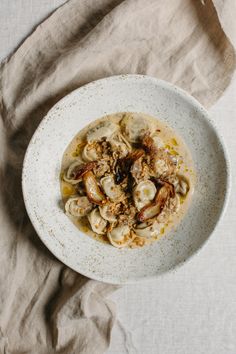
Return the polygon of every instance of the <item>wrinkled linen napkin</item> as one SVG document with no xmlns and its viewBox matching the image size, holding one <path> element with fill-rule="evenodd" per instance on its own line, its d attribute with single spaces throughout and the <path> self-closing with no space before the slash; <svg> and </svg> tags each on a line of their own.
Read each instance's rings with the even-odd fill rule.
<svg viewBox="0 0 236 354">
<path fill-rule="evenodd" d="M 0 135 L 1 182 L 0 219 L 0 354 L 30 353 L 35 354 L 61 353 L 97 354 L 102 353 L 108 348 L 112 329 L 115 319 L 115 306 L 106 296 L 117 287 L 88 279 L 74 272 L 59 262 L 43 245 L 36 234 L 25 212 L 21 189 L 21 174 L 23 158 L 29 141 L 42 118 L 57 101 L 72 90 L 92 80 L 115 74 L 135 73 L 151 75 L 171 82 L 180 86 L 188 91 L 208 107 L 220 97 L 229 83 L 235 68 L 235 44 L 236 24 L 234 20 L 236 5 L 234 0 L 165 0 L 125 0 L 71 0 L 57 10 L 30 35 L 17 51 L 0 65 Z"/>
</svg>

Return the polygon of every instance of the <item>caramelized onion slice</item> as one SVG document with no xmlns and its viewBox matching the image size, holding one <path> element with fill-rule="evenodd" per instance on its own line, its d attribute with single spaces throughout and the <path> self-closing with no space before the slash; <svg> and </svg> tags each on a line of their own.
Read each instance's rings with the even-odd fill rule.
<svg viewBox="0 0 236 354">
<path fill-rule="evenodd" d="M 102 191 L 101 190 L 98 185 L 95 177 L 92 171 L 89 171 L 85 173 L 82 178 L 85 186 L 87 196 L 90 201 L 91 202 L 98 205 L 101 205 L 105 203 L 106 198 Z"/>
<path fill-rule="evenodd" d="M 168 199 L 174 196 L 174 187 L 169 183 L 164 182 L 162 187 L 161 187 L 156 195 L 155 200 L 151 203 L 146 206 L 143 207 L 138 215 L 138 220 L 142 222 L 146 221 L 160 214 L 166 203 Z"/>
<path fill-rule="evenodd" d="M 89 171 L 91 171 L 96 165 L 96 161 L 91 161 L 93 162 L 89 162 L 81 165 L 77 167 L 78 168 L 74 171 L 75 177 L 74 179 L 78 180 L 79 178 L 83 177 L 83 175 Z"/>
</svg>

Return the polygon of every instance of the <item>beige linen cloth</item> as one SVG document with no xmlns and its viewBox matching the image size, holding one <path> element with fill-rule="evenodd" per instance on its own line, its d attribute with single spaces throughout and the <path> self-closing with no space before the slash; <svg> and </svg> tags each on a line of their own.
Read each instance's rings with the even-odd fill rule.
<svg viewBox="0 0 236 354">
<path fill-rule="evenodd" d="M 144 0 L 71 0 L 57 10 L 34 31 L 11 57 L 1 64 L 0 71 L 0 144 L 1 174 L 0 228 L 0 354 L 10 354 L 27 353 L 37 354 L 60 353 L 97 354 L 102 353 L 108 348 L 112 329 L 115 319 L 115 305 L 106 297 L 116 287 L 87 279 L 64 266 L 47 250 L 36 234 L 25 212 L 21 189 L 21 176 L 22 162 L 29 140 L 43 117 L 52 106 L 62 97 L 76 88 L 92 80 L 116 74 L 135 73 L 151 75 L 171 82 L 180 86 L 188 91 L 208 107 L 220 97 L 229 83 L 235 67 L 236 24 L 235 20 L 236 5 L 234 0 Z"/>
</svg>

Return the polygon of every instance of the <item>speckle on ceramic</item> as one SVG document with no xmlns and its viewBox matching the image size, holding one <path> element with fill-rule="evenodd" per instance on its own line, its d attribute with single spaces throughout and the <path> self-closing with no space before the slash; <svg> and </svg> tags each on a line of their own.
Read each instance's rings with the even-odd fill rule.
<svg viewBox="0 0 236 354">
<path fill-rule="evenodd" d="M 182 263 L 201 247 L 213 231 L 223 211 L 229 191 L 229 168 L 225 150 L 222 141 L 212 123 L 206 110 L 193 98 L 185 92 L 166 82 L 145 76 L 137 75 L 126 75 L 107 78 L 89 84 L 76 90 L 64 98 L 51 109 L 39 126 L 30 143 L 25 157 L 22 180 L 24 199 L 28 214 L 40 238 L 56 257 L 73 269 L 89 277 L 106 282 L 115 283 L 129 283 L 142 279 L 153 277 L 172 269 Z M 59 178 L 61 159 L 65 149 L 76 133 L 93 120 L 108 114 L 125 111 L 143 112 L 167 122 L 183 139 L 191 151 L 196 170 L 197 178 L 194 195 L 189 210 L 177 228 L 164 237 L 149 246 L 138 249 L 117 249 L 109 245 L 98 242 L 79 231 L 64 213 L 60 206 L 61 199 Z"/>
</svg>

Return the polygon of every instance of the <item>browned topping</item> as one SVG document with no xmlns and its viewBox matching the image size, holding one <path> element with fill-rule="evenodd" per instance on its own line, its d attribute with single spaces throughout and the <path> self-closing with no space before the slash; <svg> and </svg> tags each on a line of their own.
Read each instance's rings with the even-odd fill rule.
<svg viewBox="0 0 236 354">
<path fill-rule="evenodd" d="M 96 177 L 101 177 L 105 176 L 106 173 L 110 173 L 111 169 L 110 164 L 109 162 L 111 161 L 104 159 L 100 159 L 102 160 L 97 161 L 96 165 L 94 166 L 93 171 Z"/>
<path fill-rule="evenodd" d="M 111 145 L 109 141 L 105 141 L 105 140 L 100 143 L 101 145 L 102 156 L 103 158 L 110 157 L 112 154 L 112 150 Z"/>
<path fill-rule="evenodd" d="M 144 148 L 149 154 L 153 154 L 157 152 L 158 149 L 157 148 L 154 144 L 153 138 L 148 134 L 146 134 L 143 139 L 142 142 L 142 144 Z"/>
<path fill-rule="evenodd" d="M 138 159 L 142 156 L 145 155 L 145 151 L 142 149 L 139 149 L 135 150 L 129 154 L 126 158 L 128 160 L 132 162 L 132 163 Z"/>
<path fill-rule="evenodd" d="M 83 176 L 83 181 L 84 183 L 87 196 L 90 201 L 91 202 L 98 205 L 101 205 L 105 203 L 106 198 L 102 191 L 101 190 L 98 185 L 95 177 L 92 171 L 87 171 Z"/>
<path fill-rule="evenodd" d="M 86 173 L 89 171 L 91 171 L 96 165 L 96 161 L 92 161 L 94 162 L 89 162 L 85 164 L 83 164 L 79 166 L 77 166 L 73 172 L 73 178 L 76 180 L 80 178 Z"/>
<path fill-rule="evenodd" d="M 136 214 L 136 208 L 126 199 L 127 200 L 123 201 L 121 205 L 119 210 L 118 221 L 119 224 L 128 224 L 132 225 Z"/>
<path fill-rule="evenodd" d="M 149 136 L 151 135 L 146 134 L 143 139 L 142 144 L 147 153 L 149 154 L 150 158 L 150 166 L 154 174 L 160 176 L 170 175 L 174 173 L 176 169 L 176 162 L 166 149 L 162 148 L 157 148 L 152 137 Z"/>
<path fill-rule="evenodd" d="M 140 149 L 137 149 L 132 152 L 127 156 L 124 158 L 118 160 L 115 168 L 116 172 L 115 176 L 115 180 L 116 184 L 120 184 L 128 175 L 130 171 L 132 164 L 142 156 L 145 154 L 144 150 Z"/>
<path fill-rule="evenodd" d="M 137 184 L 140 182 L 140 181 L 149 179 L 150 175 L 150 171 L 148 165 L 148 160 L 142 156 L 133 163 L 130 170 L 132 176 Z M 150 164 L 150 161 L 149 162 Z"/>
<path fill-rule="evenodd" d="M 154 201 L 146 206 L 142 208 L 138 215 L 138 220 L 142 222 L 143 222 L 156 216 L 160 214 L 169 198 L 170 198 L 174 197 L 175 191 L 174 193 L 174 188 L 171 184 L 164 182 L 162 187 L 161 187 L 157 193 Z"/>
<path fill-rule="evenodd" d="M 144 122 L 144 127 L 140 124 L 136 126 L 130 125 L 131 137 L 122 135 L 121 123 L 115 134 L 110 135 L 109 131 L 96 139 L 85 141 L 76 154 L 86 161 L 94 159 L 97 160 L 82 164 L 78 161 L 73 161 L 64 179 L 73 185 L 74 194 L 87 197 L 91 203 L 97 218 L 89 220 L 88 227 L 97 234 L 98 220 L 103 220 L 106 224 L 104 231 L 112 245 L 118 246 L 141 247 L 157 236 L 160 231 L 158 227 L 152 229 L 151 225 L 169 222 L 172 216 L 177 210 L 189 191 L 189 181 L 177 174 L 179 170 L 181 156 L 176 157 L 171 146 L 170 140 L 162 141 L 162 137 L 158 137 L 160 129 L 155 129 L 155 126 Z M 123 225 L 130 231 L 123 240 L 116 228 L 122 231 Z M 148 228 L 147 232 L 141 233 L 137 231 L 141 222 L 141 228 Z M 151 180 L 155 185 L 153 192 L 148 189 L 151 184 Z M 118 196 L 113 197 L 117 188 L 120 192 Z M 114 230 L 113 238 L 111 241 L 109 233 Z M 103 183 L 102 177 L 109 177 L 103 180 L 109 185 Z M 130 236 L 132 242 L 127 242 Z M 172 143 L 176 146 L 176 140 Z M 149 230 L 151 234 L 149 239 Z"/>
</svg>

